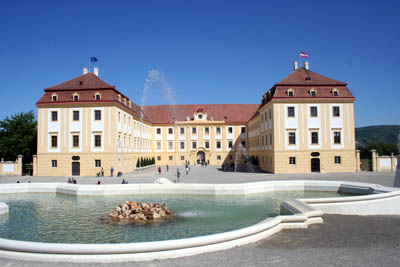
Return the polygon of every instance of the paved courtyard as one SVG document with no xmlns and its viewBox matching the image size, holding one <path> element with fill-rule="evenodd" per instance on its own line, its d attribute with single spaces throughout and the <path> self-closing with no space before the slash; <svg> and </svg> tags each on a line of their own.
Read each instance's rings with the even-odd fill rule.
<svg viewBox="0 0 400 267">
<path fill-rule="evenodd" d="M 133 172 L 123 175 L 123 177 L 110 177 L 110 170 L 105 170 L 105 177 L 75 177 L 79 184 L 95 184 L 100 180 L 102 184 L 112 184 L 121 183 L 123 178 L 130 183 L 153 183 L 157 178 L 164 177 L 174 181 L 176 179 L 177 167 L 180 170 L 182 183 L 209 183 L 213 184 L 234 183 L 241 183 L 265 181 L 278 180 L 328 180 L 351 181 L 371 183 L 375 183 L 387 186 L 393 186 L 394 180 L 394 173 L 375 173 L 371 172 L 349 173 L 337 173 L 323 174 L 319 173 L 305 174 L 281 174 L 259 173 L 233 172 L 222 172 L 219 167 L 213 166 L 204 167 L 196 166 L 191 168 L 189 175 L 185 175 L 184 167 L 169 166 L 169 171 L 166 171 L 166 166 L 162 166 L 162 174 L 158 174 L 156 166 L 148 169 Z M 41 176 L 37 177 L 25 176 L 20 177 L 0 177 L 0 183 L 16 183 L 17 181 L 24 182 L 66 182 L 69 177 L 47 177 Z"/>
<path fill-rule="evenodd" d="M 101 264 L 76 264 L 60 262 L 32 262 L 0 258 L 0 266 L 92 266 L 170 266 L 400 266 L 400 216 L 352 216 L 324 215 L 325 224 L 319 225 L 312 225 L 307 229 L 285 230 L 259 242 L 228 250 L 175 259 L 144 262 L 136 262 Z M 180 167 L 182 183 L 239 183 L 272 180 L 335 180 L 365 182 L 393 186 L 394 173 L 372 173 L 368 172 L 337 174 L 310 174 L 282 175 L 258 173 L 243 173 L 221 172 L 216 167 L 210 166 L 206 168 L 193 167 L 189 175 L 184 174 L 183 168 Z M 171 167 L 168 173 L 163 165 L 162 174 L 158 175 L 155 168 L 145 170 L 128 174 L 123 177 L 131 183 L 151 183 L 159 177 L 165 177 L 172 180 L 176 180 L 176 167 Z M 68 177 L 0 177 L 0 183 L 33 182 L 65 182 Z M 83 184 L 95 184 L 98 179 L 104 184 L 120 183 L 123 178 L 109 177 L 77 177 L 78 183 Z"/>
</svg>

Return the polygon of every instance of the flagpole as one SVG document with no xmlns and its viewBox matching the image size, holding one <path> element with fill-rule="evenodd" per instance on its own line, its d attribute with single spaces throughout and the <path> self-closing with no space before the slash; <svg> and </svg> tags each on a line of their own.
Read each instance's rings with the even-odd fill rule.
<svg viewBox="0 0 400 267">
<path fill-rule="evenodd" d="M 299 53 L 299 57 L 300 61 L 299 59 L 300 63 L 299 67 L 301 68 L 301 52 Z"/>
</svg>

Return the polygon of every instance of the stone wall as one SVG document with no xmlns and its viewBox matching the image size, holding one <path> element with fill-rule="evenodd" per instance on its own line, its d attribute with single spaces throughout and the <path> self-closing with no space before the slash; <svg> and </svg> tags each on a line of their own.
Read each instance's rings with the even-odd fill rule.
<svg viewBox="0 0 400 267">
<path fill-rule="evenodd" d="M 22 160 L 23 156 L 22 155 L 18 155 L 18 157 L 15 161 L 4 161 L 4 159 L 1 160 L 0 165 L 0 176 L 21 176 L 22 174 Z"/>
<path fill-rule="evenodd" d="M 380 156 L 377 152 L 376 154 L 376 150 L 371 150 L 372 156 L 372 171 L 377 172 L 394 172 L 396 171 L 397 161 L 397 157 L 393 155 L 393 153 L 389 156 Z"/>
</svg>

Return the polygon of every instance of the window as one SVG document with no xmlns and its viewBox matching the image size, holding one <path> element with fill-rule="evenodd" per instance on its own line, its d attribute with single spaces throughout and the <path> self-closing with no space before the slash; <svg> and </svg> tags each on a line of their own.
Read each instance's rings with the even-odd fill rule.
<svg viewBox="0 0 400 267">
<path fill-rule="evenodd" d="M 221 160 L 221 156 L 219 155 L 217 155 L 217 160 Z"/>
<path fill-rule="evenodd" d="M 58 112 L 56 111 L 52 111 L 51 114 L 51 120 L 53 121 L 57 121 L 58 119 Z"/>
<path fill-rule="evenodd" d="M 57 168 L 57 160 L 51 160 L 51 167 L 53 168 Z"/>
<path fill-rule="evenodd" d="M 73 100 L 76 101 L 80 100 L 79 99 L 79 95 L 78 94 L 74 94 L 73 96 Z"/>
<path fill-rule="evenodd" d="M 217 149 L 221 149 L 221 141 L 217 141 L 216 143 L 216 147 Z"/>
<path fill-rule="evenodd" d="M 186 128 L 182 127 L 180 129 L 180 134 L 185 134 L 185 129 Z"/>
<path fill-rule="evenodd" d="M 269 112 L 269 118 L 271 121 L 272 117 L 272 109 L 270 109 Z"/>
<path fill-rule="evenodd" d="M 169 141 L 171 142 L 168 142 L 168 149 L 171 150 L 173 149 L 173 142 Z"/>
<path fill-rule="evenodd" d="M 339 93 L 337 89 L 334 89 L 332 92 L 333 96 L 339 96 Z"/>
<path fill-rule="evenodd" d="M 291 165 L 295 165 L 296 163 L 296 157 L 289 157 L 289 164 Z"/>
<path fill-rule="evenodd" d="M 318 142 L 318 132 L 312 132 L 311 135 L 311 143 L 314 144 L 318 144 L 319 140 Z"/>
<path fill-rule="evenodd" d="M 336 117 L 340 117 L 340 107 L 336 106 L 334 106 L 333 109 L 333 116 Z"/>
<path fill-rule="evenodd" d="M 95 113 L 95 120 L 101 120 L 101 110 L 96 110 L 94 111 Z"/>
<path fill-rule="evenodd" d="M 241 144 L 245 149 L 246 145 L 246 141 L 241 141 Z"/>
<path fill-rule="evenodd" d="M 73 147 L 79 147 L 79 135 L 74 135 L 72 136 L 73 140 L 72 139 L 73 142 Z"/>
<path fill-rule="evenodd" d="M 57 95 L 52 95 L 51 99 L 53 102 L 57 101 Z"/>
<path fill-rule="evenodd" d="M 341 156 L 335 156 L 334 161 L 335 159 L 335 164 L 341 164 Z"/>
<path fill-rule="evenodd" d="M 203 117 L 203 115 L 202 114 L 198 114 L 198 119 L 202 119 Z"/>
<path fill-rule="evenodd" d="M 310 116 L 313 117 L 318 117 L 318 111 L 317 107 L 310 107 Z"/>
<path fill-rule="evenodd" d="M 192 129 L 192 134 L 195 135 L 197 134 L 197 129 L 198 128 L 194 127 Z"/>
<path fill-rule="evenodd" d="M 161 133 L 161 128 L 157 128 L 156 130 L 156 134 L 160 135 Z"/>
<path fill-rule="evenodd" d="M 185 149 L 185 142 L 181 141 L 180 144 L 180 149 Z"/>
<path fill-rule="evenodd" d="M 157 161 L 161 161 L 161 156 L 157 156 Z"/>
<path fill-rule="evenodd" d="M 173 156 L 169 156 L 169 161 L 172 161 L 173 160 Z"/>
<path fill-rule="evenodd" d="M 100 100 L 101 98 L 101 94 L 100 93 L 96 93 L 95 96 L 95 100 Z"/>
<path fill-rule="evenodd" d="M 197 147 L 197 143 L 198 142 L 194 141 L 192 143 L 192 149 L 196 149 Z"/>
<path fill-rule="evenodd" d="M 206 141 L 205 144 L 205 148 L 207 149 L 211 148 L 210 147 L 209 141 Z"/>
<path fill-rule="evenodd" d="M 181 160 L 184 161 L 185 159 L 185 157 L 183 156 L 181 156 Z"/>
<path fill-rule="evenodd" d="M 228 148 L 233 148 L 233 141 L 228 141 Z"/>
<path fill-rule="evenodd" d="M 294 91 L 292 90 L 288 90 L 287 92 L 288 96 L 293 97 L 294 95 Z"/>
<path fill-rule="evenodd" d="M 209 135 L 209 127 L 205 127 L 205 135 Z"/>
<path fill-rule="evenodd" d="M 221 127 L 217 127 L 216 130 L 216 131 L 218 135 L 221 134 Z"/>
<path fill-rule="evenodd" d="M 95 147 L 101 147 L 101 135 L 96 135 L 94 136 L 95 140 Z"/>
<path fill-rule="evenodd" d="M 233 133 L 233 127 L 228 127 L 228 133 L 231 134 Z"/>
<path fill-rule="evenodd" d="M 233 160 L 233 156 L 231 155 L 228 156 L 229 160 Z"/>
<path fill-rule="evenodd" d="M 168 128 L 168 134 L 173 134 L 173 128 Z"/>
<path fill-rule="evenodd" d="M 57 146 L 57 136 L 51 136 L 51 146 L 52 148 L 56 148 Z"/>
<path fill-rule="evenodd" d="M 295 132 L 289 132 L 289 136 L 288 134 L 289 140 L 289 144 L 291 145 L 295 145 L 296 143 L 296 139 Z"/>
<path fill-rule="evenodd" d="M 79 121 L 79 111 L 73 111 L 73 121 Z"/>
<path fill-rule="evenodd" d="M 245 127 L 241 127 L 241 133 L 245 133 L 246 132 L 246 128 Z"/>
<path fill-rule="evenodd" d="M 101 167 L 101 160 L 96 159 L 95 162 L 95 167 Z"/>
<path fill-rule="evenodd" d="M 161 142 L 157 142 L 157 150 L 161 150 Z"/>
<path fill-rule="evenodd" d="M 270 134 L 270 145 L 274 144 L 272 142 L 272 134 Z"/>
<path fill-rule="evenodd" d="M 316 96 L 316 91 L 314 90 L 310 90 L 310 94 L 313 98 L 314 97 Z"/>
<path fill-rule="evenodd" d="M 335 131 L 334 134 L 334 144 L 340 144 L 341 142 L 341 132 L 337 131 Z"/>
<path fill-rule="evenodd" d="M 288 117 L 295 117 L 295 108 L 293 107 L 288 107 L 287 109 L 288 113 Z"/>
</svg>

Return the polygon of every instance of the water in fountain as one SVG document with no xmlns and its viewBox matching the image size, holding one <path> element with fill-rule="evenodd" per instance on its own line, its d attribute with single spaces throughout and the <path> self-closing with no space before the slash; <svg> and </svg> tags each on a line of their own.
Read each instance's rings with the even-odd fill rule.
<svg viewBox="0 0 400 267">
<path fill-rule="evenodd" d="M 165 77 L 159 70 L 155 69 L 150 69 L 147 74 L 142 92 L 142 97 L 140 103 L 140 121 L 143 125 L 144 117 L 144 107 L 146 103 L 147 98 L 150 92 L 153 87 L 157 86 L 161 87 L 164 95 L 167 99 L 169 105 L 172 110 L 172 114 L 173 122 L 175 122 L 176 113 L 175 102 L 172 90 L 167 81 Z M 142 152 L 142 145 L 139 145 L 139 153 L 138 157 L 139 159 Z"/>
<path fill-rule="evenodd" d="M 176 112 L 175 105 L 175 101 L 172 90 L 168 83 L 167 79 L 165 77 L 160 71 L 155 69 L 152 69 L 148 72 L 142 92 L 142 96 L 140 104 L 140 112 L 141 110 L 140 116 L 141 122 L 143 122 L 144 114 L 144 106 L 146 103 L 147 98 L 151 88 L 155 85 L 157 85 L 161 87 L 164 95 L 167 99 L 168 103 L 172 109 L 172 118 L 175 118 Z"/>
<path fill-rule="evenodd" d="M 398 139 L 398 149 L 397 164 L 395 177 L 394 182 L 394 187 L 400 187 L 400 134 L 399 132 Z"/>
</svg>

